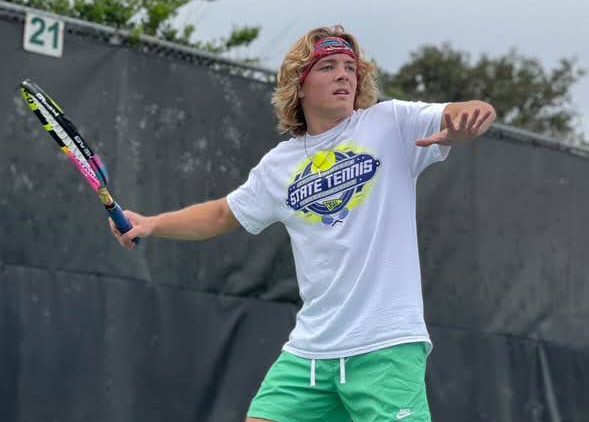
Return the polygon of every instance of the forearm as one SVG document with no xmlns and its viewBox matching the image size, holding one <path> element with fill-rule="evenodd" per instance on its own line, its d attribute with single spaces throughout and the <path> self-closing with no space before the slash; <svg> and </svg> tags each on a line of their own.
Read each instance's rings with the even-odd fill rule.
<svg viewBox="0 0 589 422">
<path fill-rule="evenodd" d="M 239 224 L 227 206 L 226 199 L 222 199 L 210 201 L 204 203 L 192 205 L 176 211 L 163 213 L 149 218 L 152 229 L 150 235 L 162 238 L 185 240 L 205 240 L 226 233 L 239 226 Z"/>
</svg>

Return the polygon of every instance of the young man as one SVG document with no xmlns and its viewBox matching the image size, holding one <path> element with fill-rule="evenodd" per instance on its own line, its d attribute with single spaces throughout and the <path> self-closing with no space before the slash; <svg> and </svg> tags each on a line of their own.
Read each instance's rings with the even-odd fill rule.
<svg viewBox="0 0 589 422">
<path fill-rule="evenodd" d="M 241 226 L 255 235 L 274 222 L 281 221 L 290 235 L 303 306 L 281 355 L 269 371 L 249 409 L 247 421 L 306 422 L 347 422 L 431 421 L 424 382 L 426 359 L 432 345 L 424 322 L 415 213 L 417 177 L 426 167 L 447 157 L 451 146 L 467 143 L 485 132 L 496 117 L 492 106 L 480 101 L 444 104 L 428 104 L 393 100 L 376 104 L 375 67 L 365 60 L 354 37 L 339 27 L 314 29 L 299 40 L 287 55 L 281 67 L 273 100 L 281 131 L 293 133 L 293 138 L 274 147 L 250 173 L 248 181 L 225 198 L 150 217 L 127 211 L 134 228 L 122 236 L 110 225 L 120 244 L 133 249 L 132 238 L 152 236 L 180 239 L 199 240 L 216 236 Z"/>
</svg>

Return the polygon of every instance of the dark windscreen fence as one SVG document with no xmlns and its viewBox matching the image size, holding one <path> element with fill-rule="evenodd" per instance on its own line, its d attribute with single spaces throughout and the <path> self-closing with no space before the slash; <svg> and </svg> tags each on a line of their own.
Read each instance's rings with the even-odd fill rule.
<svg viewBox="0 0 589 422">
<path fill-rule="evenodd" d="M 242 422 L 250 401 L 293 326 L 299 301 L 288 235 L 279 224 L 255 237 L 242 230 L 206 242 L 179 242 L 150 239 L 133 252 L 122 250 L 109 233 L 105 215 L 95 195 L 65 159 L 21 99 L 17 84 L 31 77 L 55 97 L 103 159 L 111 173 L 111 189 L 123 207 L 152 214 L 223 196 L 246 180 L 249 169 L 279 140 L 270 104 L 272 84 L 251 70 L 188 52 L 142 42 L 138 46 L 117 45 L 101 30 L 68 24 L 63 58 L 57 59 L 22 51 L 23 13 L 0 6 L 0 236 L 0 421 L 121 422 L 191 421 Z M 500 126 L 473 146 L 453 150 L 447 162 L 426 170 L 418 185 L 418 215 L 426 314 L 434 344 L 427 378 L 432 412 L 435 421 L 589 422 L 589 329 L 589 273 L 587 265 L 589 161 L 580 154 Z"/>
<path fill-rule="evenodd" d="M 585 193 L 589 187 L 589 160 L 571 153 L 515 140 L 495 131 L 472 148 L 454 149 L 447 164 L 432 167 L 423 177 L 418 189 L 418 213 L 426 313 L 435 347 L 431 357 L 429 384 L 434 418 L 437 410 L 438 420 L 491 421 L 589 421 L 589 404 L 587 390 L 589 379 L 589 278 L 586 247 L 589 234 L 586 216 L 589 211 L 589 201 Z"/>
</svg>

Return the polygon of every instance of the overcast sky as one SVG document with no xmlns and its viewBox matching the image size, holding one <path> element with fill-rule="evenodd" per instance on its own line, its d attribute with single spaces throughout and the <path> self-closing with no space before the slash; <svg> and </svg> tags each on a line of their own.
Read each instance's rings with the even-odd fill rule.
<svg viewBox="0 0 589 422">
<path fill-rule="evenodd" d="M 386 70 L 393 72 L 408 60 L 410 52 L 424 44 L 440 44 L 447 41 L 457 48 L 470 52 L 473 58 L 484 52 L 493 56 L 506 54 L 513 46 L 525 55 L 539 58 L 546 68 L 555 67 L 561 57 L 577 57 L 580 66 L 589 70 L 589 0 L 496 0 L 492 1 L 438 0 L 217 0 L 212 2 L 194 0 L 181 10 L 176 22 L 181 25 L 191 23 L 197 26 L 195 37 L 202 40 L 213 39 L 228 35 L 234 26 L 259 25 L 262 29 L 260 36 L 247 50 L 234 52 L 234 58 L 259 57 L 265 67 L 277 69 L 287 51 L 299 37 L 312 28 L 339 23 L 356 35 L 366 54 Z M 574 106 L 582 116 L 581 124 L 589 138 L 589 74 L 573 87 Z"/>
</svg>

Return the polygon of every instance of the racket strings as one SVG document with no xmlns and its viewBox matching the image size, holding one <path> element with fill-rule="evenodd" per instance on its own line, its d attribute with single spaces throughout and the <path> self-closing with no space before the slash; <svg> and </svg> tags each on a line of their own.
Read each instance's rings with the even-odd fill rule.
<svg viewBox="0 0 589 422">
<path fill-rule="evenodd" d="M 43 105 L 38 102 L 39 107 L 38 109 L 49 126 L 45 125 L 46 129 L 52 131 L 61 141 L 65 147 L 65 149 L 62 147 L 63 152 L 68 156 L 76 166 L 83 174 L 90 185 L 96 192 L 102 185 L 101 181 L 98 178 L 82 152 L 78 147 L 70 136 L 54 117 L 45 109 Z"/>
</svg>

